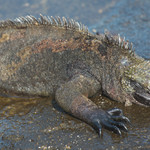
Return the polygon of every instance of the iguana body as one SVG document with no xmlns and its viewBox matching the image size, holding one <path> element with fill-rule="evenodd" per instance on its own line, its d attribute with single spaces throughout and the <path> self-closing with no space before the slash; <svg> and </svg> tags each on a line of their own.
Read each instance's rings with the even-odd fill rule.
<svg viewBox="0 0 150 150">
<path fill-rule="evenodd" d="M 138 57 L 133 51 L 132 45 L 118 36 L 113 36 L 107 33 L 98 35 L 94 35 L 88 32 L 87 28 L 71 19 L 67 21 L 64 17 L 62 21 L 59 17 L 55 19 L 53 17 L 49 18 L 41 16 L 41 18 L 37 19 L 31 16 L 28 16 L 23 18 L 19 18 L 14 21 L 9 20 L 0 23 L 0 88 L 0 93 L 6 95 L 43 96 L 49 96 L 55 99 L 63 109 L 76 117 L 92 125 L 101 134 L 101 125 L 117 133 L 121 134 L 120 129 L 127 131 L 126 126 L 120 121 L 129 121 L 126 117 L 122 116 L 121 110 L 116 109 L 106 112 L 97 107 L 89 98 L 98 92 L 110 97 L 112 99 L 124 102 L 129 105 L 133 102 L 150 106 L 150 62 Z"/>
</svg>

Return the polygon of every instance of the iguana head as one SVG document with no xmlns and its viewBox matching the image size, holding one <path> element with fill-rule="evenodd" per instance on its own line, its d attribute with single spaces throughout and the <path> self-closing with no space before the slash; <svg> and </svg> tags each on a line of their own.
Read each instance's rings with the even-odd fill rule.
<svg viewBox="0 0 150 150">
<path fill-rule="evenodd" d="M 132 96 L 135 103 L 139 103 L 148 106 L 150 106 L 150 61 L 147 61 L 143 59 L 137 58 L 133 58 L 132 61 L 128 62 L 128 65 L 124 71 L 121 81 L 121 84 L 124 91 L 128 93 Z"/>
<path fill-rule="evenodd" d="M 105 60 L 104 69 L 104 73 L 102 77 L 102 87 L 105 95 L 115 100 L 119 101 L 124 102 L 128 105 L 132 103 L 137 103 L 143 105 L 150 106 L 150 61 L 140 57 L 136 55 L 133 48 L 132 43 L 129 43 L 129 41 L 125 41 L 125 38 L 121 38 L 120 35 L 115 36 L 108 34 L 110 33 L 105 33 L 103 37 L 102 38 L 105 51 L 104 62 Z"/>
</svg>

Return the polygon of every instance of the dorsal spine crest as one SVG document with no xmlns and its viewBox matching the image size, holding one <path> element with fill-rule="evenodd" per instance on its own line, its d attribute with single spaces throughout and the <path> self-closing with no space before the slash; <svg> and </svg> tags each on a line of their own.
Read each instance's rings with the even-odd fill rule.
<svg viewBox="0 0 150 150">
<path fill-rule="evenodd" d="M 64 27 L 68 29 L 73 29 L 78 31 L 82 31 L 83 33 L 90 34 L 87 27 L 84 25 L 75 21 L 76 20 L 71 19 L 67 19 L 64 17 L 60 18 L 59 16 L 54 18 L 53 16 L 49 17 L 41 15 L 40 14 L 40 18 L 38 18 L 38 19 L 33 16 L 30 15 L 30 16 L 16 18 L 15 20 L 11 20 L 1 21 L 0 24 L 0 28 L 9 27 L 26 27 L 34 25 L 46 25 L 60 27 Z"/>
<path fill-rule="evenodd" d="M 9 28 L 14 27 L 18 28 L 23 27 L 29 27 L 34 25 L 38 26 L 43 25 L 48 26 L 61 27 L 63 28 L 78 31 L 83 33 L 81 34 L 85 34 L 89 35 L 94 36 L 93 34 L 89 32 L 87 27 L 81 23 L 74 21 L 76 20 L 71 19 L 67 19 L 64 17 L 60 18 L 59 16 L 55 17 L 51 16 L 52 17 L 46 16 L 44 16 L 40 14 L 40 18 L 38 18 L 38 19 L 33 16 L 30 15 L 23 17 L 16 18 L 15 20 L 11 20 L 1 21 L 0 24 L 0 28 L 4 28 L 8 27 Z M 129 51 L 132 54 L 130 55 L 134 55 L 134 50 L 132 42 L 131 44 L 127 39 L 126 41 L 124 36 L 124 38 L 121 38 L 119 34 L 116 36 L 114 36 L 111 34 L 106 30 L 104 33 L 105 34 L 101 34 L 102 40 L 106 41 L 111 44 L 118 46 L 121 48 L 122 48 Z"/>
<path fill-rule="evenodd" d="M 105 30 L 103 38 L 104 41 L 106 41 L 111 44 L 118 46 L 122 49 L 124 49 L 130 52 L 131 55 L 134 55 L 135 51 L 135 48 L 133 48 L 133 43 L 131 42 L 128 41 L 130 40 L 125 40 L 125 37 L 123 38 L 120 37 L 120 34 L 113 36 L 113 35 L 108 32 L 110 31 Z"/>
</svg>

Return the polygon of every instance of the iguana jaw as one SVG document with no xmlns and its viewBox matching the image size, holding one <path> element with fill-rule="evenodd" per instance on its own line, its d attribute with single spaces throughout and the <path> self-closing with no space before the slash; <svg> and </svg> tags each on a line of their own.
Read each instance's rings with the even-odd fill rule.
<svg viewBox="0 0 150 150">
<path fill-rule="evenodd" d="M 134 92 L 133 95 L 136 101 L 137 101 L 142 104 L 146 106 L 150 106 L 150 93 L 149 93 L 145 91 L 143 92 Z"/>
<path fill-rule="evenodd" d="M 123 77 L 122 82 L 122 88 L 124 92 L 125 94 L 126 92 L 127 100 L 128 98 L 131 103 L 136 103 L 140 105 L 149 106 L 150 106 L 150 89 L 146 88 L 145 87 L 145 86 L 136 81 L 131 80 L 126 78 L 125 80 Z"/>
<path fill-rule="evenodd" d="M 142 85 L 136 81 L 130 81 L 130 84 L 133 90 L 132 94 L 135 100 L 136 101 L 141 104 L 145 105 L 146 106 L 150 106 L 150 89 L 144 87 L 144 85 Z"/>
</svg>

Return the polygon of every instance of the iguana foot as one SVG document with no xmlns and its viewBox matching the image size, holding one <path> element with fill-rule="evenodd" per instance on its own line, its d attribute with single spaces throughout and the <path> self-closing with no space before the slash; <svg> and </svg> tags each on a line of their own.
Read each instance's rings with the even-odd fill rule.
<svg viewBox="0 0 150 150">
<path fill-rule="evenodd" d="M 130 123 L 129 119 L 127 117 L 123 116 L 122 110 L 118 109 L 119 108 L 115 108 L 113 109 L 108 111 L 104 111 L 100 109 L 97 109 L 93 111 L 90 118 L 91 122 L 91 124 L 99 134 L 100 137 L 101 135 L 101 131 L 102 127 L 103 127 L 114 132 L 115 133 L 121 135 L 121 130 L 125 132 L 129 131 L 128 130 L 124 123 L 126 122 Z"/>
</svg>

